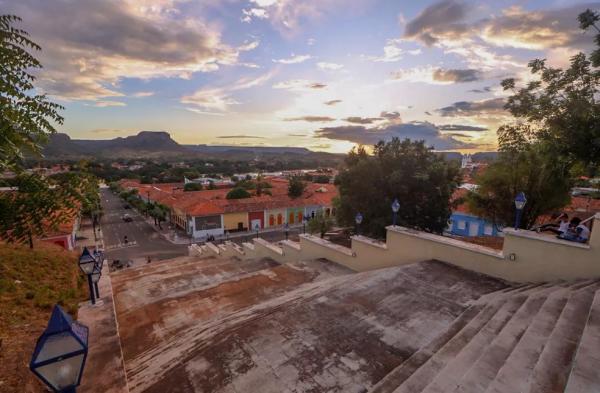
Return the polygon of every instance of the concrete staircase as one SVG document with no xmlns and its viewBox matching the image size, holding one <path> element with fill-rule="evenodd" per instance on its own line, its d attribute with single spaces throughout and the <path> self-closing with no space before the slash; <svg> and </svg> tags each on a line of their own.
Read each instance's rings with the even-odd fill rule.
<svg viewBox="0 0 600 393">
<path fill-rule="evenodd" d="M 486 294 L 473 303 L 440 335 L 416 352 L 393 370 L 371 389 L 371 393 L 552 393 L 556 392 L 577 393 L 600 392 L 600 280 L 586 280 L 568 283 L 560 282 L 517 286 Z"/>
</svg>

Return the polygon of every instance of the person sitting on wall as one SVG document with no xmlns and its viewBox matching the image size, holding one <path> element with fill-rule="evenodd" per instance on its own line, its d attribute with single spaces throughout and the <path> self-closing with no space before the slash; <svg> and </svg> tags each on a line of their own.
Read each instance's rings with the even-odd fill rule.
<svg viewBox="0 0 600 393">
<path fill-rule="evenodd" d="M 589 228 L 585 225 L 581 223 L 581 219 L 575 216 L 570 222 L 569 226 L 569 230 L 565 233 L 557 237 L 565 240 L 577 242 L 581 243 L 585 243 L 589 240 L 590 232 Z"/>
<path fill-rule="evenodd" d="M 539 231 L 542 232 L 546 231 L 555 233 L 557 235 L 561 235 L 568 232 L 569 228 L 569 216 L 564 212 L 558 215 L 553 215 L 552 218 L 553 222 L 539 226 Z"/>
</svg>

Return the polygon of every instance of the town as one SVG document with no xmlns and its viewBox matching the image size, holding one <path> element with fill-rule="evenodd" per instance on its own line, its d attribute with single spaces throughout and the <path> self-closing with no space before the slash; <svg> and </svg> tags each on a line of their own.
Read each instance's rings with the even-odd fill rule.
<svg viewBox="0 0 600 393">
<path fill-rule="evenodd" d="M 5 3 L 0 0 L 0 283 L 0 392 L 125 393 L 177 392 L 534 393 L 588 393 L 600 391 L 600 148 L 600 4 L 534 2 L 497 4 L 448 0 L 405 5 L 389 1 L 313 2 L 262 1 L 196 2 L 151 0 Z"/>
</svg>

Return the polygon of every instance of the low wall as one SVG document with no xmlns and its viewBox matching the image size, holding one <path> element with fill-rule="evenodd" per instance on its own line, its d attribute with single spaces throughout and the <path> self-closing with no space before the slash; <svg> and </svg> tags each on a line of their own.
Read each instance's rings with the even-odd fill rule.
<svg viewBox="0 0 600 393">
<path fill-rule="evenodd" d="M 589 244 L 583 244 L 566 241 L 528 231 L 505 229 L 504 249 L 500 251 L 450 238 L 396 226 L 388 226 L 386 243 L 379 242 L 363 236 L 352 236 L 351 248 L 341 246 L 315 236 L 304 234 L 300 235 L 300 242 L 284 241 L 278 246 L 259 238 L 253 239 L 253 243 L 244 243 L 241 249 L 231 244 L 220 247 L 209 244 L 200 248 L 190 248 L 190 253 L 201 249 L 203 253 L 210 253 L 243 258 L 271 258 L 281 263 L 303 260 L 325 258 L 357 271 L 364 271 L 434 259 L 442 261 L 470 270 L 514 282 L 535 282 L 600 277 L 600 230 L 593 231 Z M 600 213 L 595 216 L 595 227 L 600 229 Z"/>
</svg>

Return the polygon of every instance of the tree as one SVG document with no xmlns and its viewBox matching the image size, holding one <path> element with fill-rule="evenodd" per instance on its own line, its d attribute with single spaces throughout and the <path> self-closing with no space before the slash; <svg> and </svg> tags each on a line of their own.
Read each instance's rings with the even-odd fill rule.
<svg viewBox="0 0 600 393">
<path fill-rule="evenodd" d="M 8 15 L 0 15 L 0 168 L 14 167 L 26 151 L 40 154 L 41 144 L 47 141 L 49 135 L 56 132 L 52 123 L 63 124 L 63 119 L 57 112 L 63 108 L 59 105 L 48 101 L 45 95 L 35 94 L 34 85 L 35 78 L 30 70 L 42 68 L 40 62 L 27 51 L 30 50 L 41 51 L 39 46 L 29 39 L 28 33 L 14 26 L 15 22 L 22 21 L 19 17 Z"/>
<path fill-rule="evenodd" d="M 448 219 L 451 213 L 451 197 L 459 182 L 459 170 L 457 165 L 447 162 L 430 148 L 426 147 L 423 141 L 401 140 L 394 138 L 387 143 L 382 141 L 375 145 L 373 155 L 368 154 L 365 148 L 353 149 L 345 159 L 345 167 L 337 177 L 339 192 L 336 217 L 340 225 L 353 226 L 355 217 L 359 211 L 363 216 L 361 232 L 377 237 L 383 237 L 385 233 L 385 226 L 391 224 L 393 216 L 391 208 L 392 201 L 397 197 L 400 202 L 400 210 L 398 214 L 398 223 L 429 232 L 440 233 L 446 228 Z"/>
<path fill-rule="evenodd" d="M 501 83 L 504 89 L 513 93 L 508 99 L 506 107 L 520 125 L 507 125 L 521 128 L 529 140 L 535 140 L 548 144 L 548 148 L 552 148 L 555 154 L 564 156 L 570 164 L 581 162 L 586 166 L 595 168 L 600 162 L 600 106 L 597 99 L 600 82 L 600 49 L 596 48 L 589 58 L 583 53 L 578 53 L 571 58 L 569 68 L 564 70 L 548 66 L 545 59 L 537 59 L 530 61 L 528 65 L 535 79 L 524 86 L 517 89 L 515 78 L 506 79 Z M 599 32 L 596 36 L 596 44 L 600 46 L 600 31 L 595 24 L 600 18 L 597 13 L 588 10 L 579 15 L 580 26 L 583 30 L 593 27 Z M 498 141 L 507 145 L 510 140 Z M 506 134 L 509 138 L 515 134 Z"/>
<path fill-rule="evenodd" d="M 202 184 L 198 183 L 186 183 L 184 186 L 184 191 L 201 191 L 203 188 Z"/>
<path fill-rule="evenodd" d="M 73 218 L 85 206 L 92 206 L 97 197 L 94 193 L 96 182 L 94 177 L 72 175 L 54 179 L 46 179 L 34 174 L 20 174 L 15 180 L 15 190 L 8 192 L 0 193 L 0 237 L 8 242 L 27 243 L 33 248 L 33 238 L 41 237 L 57 229 L 59 225 Z"/>
<path fill-rule="evenodd" d="M 296 198 L 301 197 L 305 189 L 305 184 L 299 176 L 293 176 L 289 179 L 288 190 L 288 195 L 292 198 Z"/>
<path fill-rule="evenodd" d="M 308 229 L 311 234 L 315 233 L 319 233 L 322 239 L 326 233 L 333 227 L 334 223 L 333 218 L 326 216 L 322 211 L 308 221 Z"/>
<path fill-rule="evenodd" d="M 479 187 L 476 191 L 468 193 L 467 200 L 470 210 L 475 214 L 485 218 L 496 224 L 503 225 L 512 225 L 515 218 L 515 210 L 514 199 L 519 192 L 524 192 L 528 200 L 522 213 L 521 227 L 528 228 L 534 224 L 540 215 L 551 213 L 569 203 L 570 197 L 570 185 L 569 167 L 564 160 L 550 153 L 545 144 L 537 142 L 522 143 L 518 148 L 508 148 L 502 145 L 498 160 L 490 165 L 484 173 L 475 179 Z M 499 130 L 501 135 L 505 130 Z"/>
<path fill-rule="evenodd" d="M 251 197 L 251 194 L 243 188 L 239 187 L 236 187 L 227 193 L 226 198 L 227 199 L 240 199 L 247 198 Z"/>
<path fill-rule="evenodd" d="M 314 183 L 327 184 L 330 182 L 330 177 L 326 175 L 318 175 L 312 178 Z"/>
</svg>

